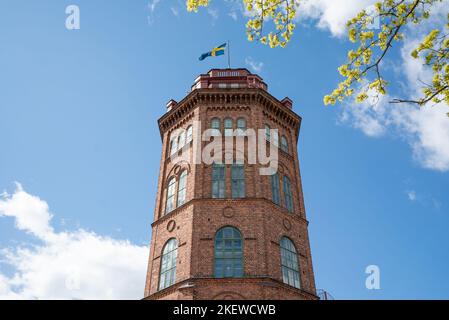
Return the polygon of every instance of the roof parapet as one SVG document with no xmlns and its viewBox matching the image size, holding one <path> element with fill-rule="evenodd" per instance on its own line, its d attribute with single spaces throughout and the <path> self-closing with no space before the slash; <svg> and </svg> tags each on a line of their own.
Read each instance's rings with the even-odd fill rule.
<svg viewBox="0 0 449 320">
<path fill-rule="evenodd" d="M 253 74 L 248 70 L 244 68 L 239 68 L 237 69 L 211 69 L 207 74 L 203 74 L 198 77 L 197 78 L 191 89 L 193 92 L 195 89 L 214 88 L 223 88 L 221 89 L 230 88 L 234 89 L 241 88 L 259 88 L 267 91 L 268 87 L 261 77 L 255 74 Z"/>
</svg>

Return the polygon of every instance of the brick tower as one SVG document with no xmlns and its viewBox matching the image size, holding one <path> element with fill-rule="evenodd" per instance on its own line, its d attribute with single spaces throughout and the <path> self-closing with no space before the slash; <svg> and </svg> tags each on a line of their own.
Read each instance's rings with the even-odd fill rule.
<svg viewBox="0 0 449 320">
<path fill-rule="evenodd" d="M 170 99 L 167 105 L 167 112 L 158 121 L 163 145 L 145 292 L 145 299 L 178 299 L 195 300 L 212 299 L 261 300 L 284 299 L 317 299 L 308 234 L 308 224 L 305 213 L 299 166 L 297 144 L 302 119 L 292 111 L 292 102 L 288 97 L 280 101 L 268 93 L 267 87 L 262 78 L 244 69 L 213 69 L 197 78 L 189 94 L 180 103 Z M 237 138 L 249 146 L 250 141 L 257 141 L 257 145 L 276 152 L 275 170 L 268 175 L 261 170 L 269 165 L 248 160 L 258 152 L 248 147 L 242 152 L 237 147 Z M 223 143 L 222 150 L 208 152 L 214 156 L 212 162 L 196 155 L 206 153 L 208 141 L 226 141 L 236 141 L 231 147 Z M 250 129 L 259 133 L 256 140 L 250 140 Z M 223 153 L 222 160 L 217 160 L 219 151 Z M 202 137 L 207 128 L 210 134 Z"/>
</svg>

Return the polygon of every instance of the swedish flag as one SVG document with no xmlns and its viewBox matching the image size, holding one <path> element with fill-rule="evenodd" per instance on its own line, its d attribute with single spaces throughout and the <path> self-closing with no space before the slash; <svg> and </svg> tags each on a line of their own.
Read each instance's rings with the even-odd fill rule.
<svg viewBox="0 0 449 320">
<path fill-rule="evenodd" d="M 225 43 L 217 47 L 215 47 L 212 51 L 202 54 L 199 58 L 200 62 L 201 61 L 208 57 L 213 56 L 217 56 L 224 55 L 225 53 L 225 49 L 227 44 Z"/>
</svg>

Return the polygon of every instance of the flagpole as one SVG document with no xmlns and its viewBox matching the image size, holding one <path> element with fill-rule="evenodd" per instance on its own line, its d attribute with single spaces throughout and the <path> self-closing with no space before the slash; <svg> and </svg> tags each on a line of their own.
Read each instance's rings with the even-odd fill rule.
<svg viewBox="0 0 449 320">
<path fill-rule="evenodd" d="M 231 65 L 230 50 L 230 43 L 228 39 L 227 45 L 228 49 L 227 48 L 228 54 L 228 69 L 231 69 Z"/>
</svg>

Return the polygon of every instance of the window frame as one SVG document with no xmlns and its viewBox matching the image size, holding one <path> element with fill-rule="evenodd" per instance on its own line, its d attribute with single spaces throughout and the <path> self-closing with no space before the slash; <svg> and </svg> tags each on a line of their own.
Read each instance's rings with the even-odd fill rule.
<svg viewBox="0 0 449 320">
<path fill-rule="evenodd" d="M 233 136 L 234 126 L 234 122 L 232 118 L 228 117 L 226 118 L 225 118 L 223 122 L 224 128 L 224 135 L 225 137 L 229 137 Z"/>
<path fill-rule="evenodd" d="M 173 211 L 176 207 L 176 202 L 175 204 L 176 196 L 176 179 L 173 175 L 168 181 L 166 191 L 165 213 L 165 215 L 168 214 Z M 171 204 L 169 207 L 169 200 Z"/>
<path fill-rule="evenodd" d="M 221 228 L 215 233 L 214 246 L 214 278 L 244 278 L 244 240 L 242 234 L 238 228 L 231 226 L 226 226 Z M 231 231 L 233 236 L 229 237 L 225 235 Z M 231 265 L 231 273 L 228 273 L 227 267 Z M 239 246 L 234 244 L 239 243 Z"/>
<path fill-rule="evenodd" d="M 295 212 L 294 211 L 294 209 L 293 198 L 291 181 L 289 177 L 285 175 L 283 178 L 283 187 L 284 201 L 284 205 L 287 210 L 291 213 Z"/>
<path fill-rule="evenodd" d="M 170 155 L 173 155 L 177 153 L 178 151 L 178 137 L 173 137 L 170 142 Z"/>
<path fill-rule="evenodd" d="M 212 131 L 211 134 L 213 136 L 221 136 L 221 122 L 220 118 L 216 117 L 215 117 L 211 119 L 211 123 L 210 127 Z"/>
<path fill-rule="evenodd" d="M 161 256 L 160 261 L 159 277 L 158 290 L 159 291 L 163 290 L 175 284 L 176 282 L 176 273 L 178 253 L 179 244 L 176 238 L 170 238 L 164 245 Z M 163 267 L 165 262 L 166 268 Z M 166 275 L 170 276 L 167 278 Z M 167 279 L 169 280 L 167 284 Z"/>
<path fill-rule="evenodd" d="M 281 150 L 285 152 L 285 153 L 289 153 L 289 146 L 288 141 L 285 135 L 282 135 L 281 138 Z"/>
<path fill-rule="evenodd" d="M 212 177 L 211 195 L 213 199 L 222 199 L 226 198 L 226 167 L 224 164 L 220 164 L 214 163 L 212 166 L 211 179 Z M 216 171 L 214 171 L 219 169 L 222 171 L 219 175 L 219 179 L 216 179 Z M 216 192 L 215 194 L 214 186 L 216 182 L 218 184 L 217 189 L 218 195 Z"/>
<path fill-rule="evenodd" d="M 279 205 L 281 204 L 280 182 L 280 180 L 278 172 L 277 172 L 270 176 L 271 182 L 272 201 L 276 204 Z"/>
<path fill-rule="evenodd" d="M 237 126 L 237 134 L 238 136 L 242 136 L 246 135 L 247 125 L 247 123 L 246 118 L 242 117 L 241 117 L 237 119 L 236 128 Z M 243 121 L 243 126 L 241 125 L 241 121 Z"/>
<path fill-rule="evenodd" d="M 231 165 L 231 195 L 232 199 L 242 199 L 246 197 L 246 181 L 245 168 L 244 164 L 238 163 L 236 163 Z"/>
<path fill-rule="evenodd" d="M 186 134 L 186 144 L 189 144 L 193 139 L 193 126 L 191 125 L 187 127 Z"/>
<path fill-rule="evenodd" d="M 186 140 L 186 132 L 184 129 L 180 134 L 178 138 L 178 150 L 180 150 L 185 146 Z"/>
<path fill-rule="evenodd" d="M 187 182 L 188 173 L 187 169 L 186 169 L 182 171 L 179 177 L 177 192 L 177 207 L 181 206 L 186 203 Z M 182 195 L 182 199 L 180 198 Z"/>
<path fill-rule="evenodd" d="M 291 239 L 285 236 L 283 236 L 280 241 L 279 245 L 280 245 L 281 271 L 282 277 L 282 281 L 286 284 L 301 290 L 301 279 L 300 272 L 299 259 L 297 251 L 295 245 Z"/>
</svg>

